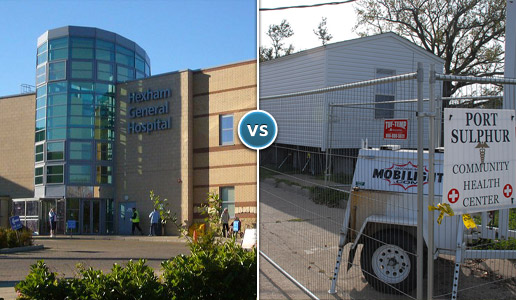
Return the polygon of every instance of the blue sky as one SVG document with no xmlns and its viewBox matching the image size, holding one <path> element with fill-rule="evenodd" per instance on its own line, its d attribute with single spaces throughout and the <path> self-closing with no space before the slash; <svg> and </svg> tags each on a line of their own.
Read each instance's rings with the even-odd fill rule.
<svg viewBox="0 0 516 300">
<path fill-rule="evenodd" d="M 0 97 L 20 93 L 20 83 L 35 85 L 35 66 L 37 38 L 47 30 L 68 25 L 96 27 L 117 33 L 137 43 L 146 50 L 151 60 L 152 75 L 179 70 L 207 68 L 256 58 L 256 0 L 175 0 L 163 1 L 155 0 L 109 1 L 105 0 L 63 1 L 27 1 L 1 0 L 0 5 L 1 16 L 0 21 Z"/>
</svg>

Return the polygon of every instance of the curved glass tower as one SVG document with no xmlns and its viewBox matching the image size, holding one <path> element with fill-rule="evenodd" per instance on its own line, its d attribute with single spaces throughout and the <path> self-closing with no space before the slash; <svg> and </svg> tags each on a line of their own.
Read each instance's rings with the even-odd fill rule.
<svg viewBox="0 0 516 300">
<path fill-rule="evenodd" d="M 113 200 L 114 196 L 113 179 L 114 166 L 113 161 L 113 148 L 115 136 L 115 105 L 116 83 L 150 76 L 150 61 L 145 51 L 135 43 L 115 33 L 95 28 L 86 27 L 67 26 L 47 31 L 38 38 L 37 51 L 36 85 L 35 184 L 35 197 L 42 199 L 42 215 L 45 221 L 50 207 L 56 207 L 58 216 L 58 232 L 65 230 L 65 222 L 75 219 L 75 229 L 71 229 L 74 233 L 91 234 L 107 234 L 113 232 Z M 46 228 L 43 222 L 42 231 Z"/>
</svg>

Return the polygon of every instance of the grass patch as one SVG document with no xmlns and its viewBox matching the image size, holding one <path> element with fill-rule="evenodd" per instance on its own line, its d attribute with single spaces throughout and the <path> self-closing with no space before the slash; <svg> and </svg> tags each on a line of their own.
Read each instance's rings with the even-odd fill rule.
<svg viewBox="0 0 516 300">
<path fill-rule="evenodd" d="M 499 240 L 483 239 L 479 239 L 477 242 L 470 246 L 473 250 L 516 250 L 516 239 L 512 238 L 507 239 L 509 240 Z"/>
<path fill-rule="evenodd" d="M 352 184 L 353 176 L 353 174 L 337 173 L 338 174 L 334 174 L 330 175 L 329 180 L 330 181 L 334 183 L 347 184 Z M 323 180 L 325 179 L 325 175 L 324 174 L 320 174 L 320 175 L 315 176 L 316 179 Z"/>
<path fill-rule="evenodd" d="M 310 188 L 310 198 L 314 203 L 319 204 L 325 205 L 332 208 L 335 207 L 340 207 L 342 202 L 348 200 L 349 195 L 348 193 L 329 188 L 323 187 L 315 186 Z"/>
<path fill-rule="evenodd" d="M 295 219 L 290 219 L 286 221 L 289 222 L 301 222 L 308 221 L 300 218 L 293 218 Z"/>
</svg>

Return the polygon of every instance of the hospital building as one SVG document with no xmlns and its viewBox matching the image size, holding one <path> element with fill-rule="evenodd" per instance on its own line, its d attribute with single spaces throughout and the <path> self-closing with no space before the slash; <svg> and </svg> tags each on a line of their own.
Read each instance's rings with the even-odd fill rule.
<svg viewBox="0 0 516 300">
<path fill-rule="evenodd" d="M 170 211 L 189 225 L 204 221 L 200 206 L 206 202 L 209 191 L 217 193 L 232 217 L 240 217 L 244 228 L 256 227 L 257 154 L 240 143 L 236 130 L 239 121 L 244 114 L 256 108 L 257 81 L 255 60 L 195 70 L 183 70 L 153 75 L 149 56 L 140 45 L 115 33 L 92 27 L 65 26 L 47 31 L 38 38 L 35 54 L 35 92 L 0 97 L 0 226 L 8 226 L 8 216 L 18 215 L 25 226 L 40 234 L 49 234 L 48 212 L 53 206 L 57 213 L 57 233 L 102 235 L 111 234 L 131 234 L 131 207 L 136 207 L 140 214 L 140 224 L 146 235 L 153 204 L 149 198 L 150 191 L 168 200 Z M 168 223 L 165 229 L 166 234 L 176 234 L 175 225 Z M 67 228 L 68 221 L 75 221 L 75 229 Z"/>
</svg>

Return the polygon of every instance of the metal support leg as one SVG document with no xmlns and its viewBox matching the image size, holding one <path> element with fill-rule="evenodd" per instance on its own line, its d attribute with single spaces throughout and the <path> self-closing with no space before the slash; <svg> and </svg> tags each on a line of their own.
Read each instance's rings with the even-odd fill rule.
<svg viewBox="0 0 516 300">
<path fill-rule="evenodd" d="M 452 295 L 451 300 L 456 300 L 457 299 L 460 268 L 461 263 L 462 259 L 463 245 L 463 228 L 462 217 L 458 215 L 457 219 L 458 223 L 457 236 L 457 244 L 455 262 L 455 266 L 453 278 L 453 282 Z"/>
<path fill-rule="evenodd" d="M 334 272 L 330 289 L 328 292 L 331 294 L 336 294 L 336 284 L 341 264 L 343 251 L 347 238 L 349 220 L 350 218 L 350 209 L 351 197 L 350 195 L 347 205 L 343 224 L 341 228 L 340 235 L 339 246 L 336 263 L 334 270 Z"/>
</svg>

